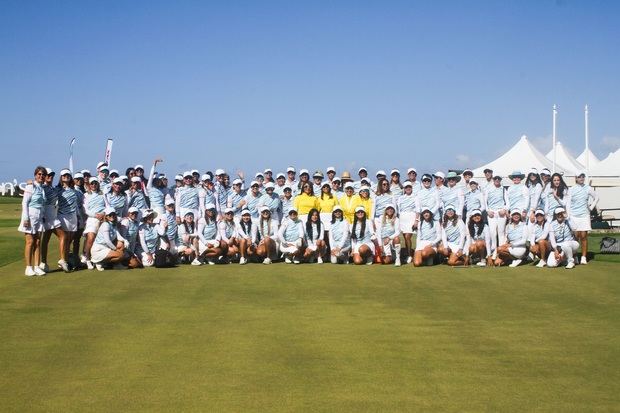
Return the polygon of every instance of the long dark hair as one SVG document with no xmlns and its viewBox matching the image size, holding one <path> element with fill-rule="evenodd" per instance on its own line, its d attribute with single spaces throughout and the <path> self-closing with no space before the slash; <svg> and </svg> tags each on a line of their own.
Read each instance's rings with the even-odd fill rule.
<svg viewBox="0 0 620 413">
<path fill-rule="evenodd" d="M 321 224 L 320 215 L 317 209 L 316 208 L 312 208 L 309 212 L 307 217 L 306 228 L 306 232 L 309 236 L 310 240 L 314 239 L 313 238 L 313 230 L 312 228 L 313 224 L 311 220 L 312 217 L 315 212 L 319 218 L 317 221 L 317 226 L 318 234 L 320 235 L 321 228 Z"/>
<path fill-rule="evenodd" d="M 566 184 L 563 179 L 562 175 L 558 173 L 554 173 L 551 177 L 550 181 L 550 185 L 553 190 L 553 183 L 554 177 L 558 176 L 560 180 L 560 182 L 558 188 L 557 194 L 559 198 L 563 199 L 564 196 L 568 188 Z"/>
<path fill-rule="evenodd" d="M 377 184 L 376 195 L 381 195 L 387 193 L 391 193 L 391 183 L 385 178 L 380 178 Z M 388 187 L 387 190 L 383 190 L 383 188 L 382 186 L 383 182 L 387 182 L 388 183 Z"/>
<path fill-rule="evenodd" d="M 534 186 L 539 183 L 542 187 L 542 181 L 539 174 L 537 173 L 532 172 L 528 174 L 526 181 L 526 185 L 528 188 L 533 185 Z M 536 179 L 532 184 L 532 181 L 530 179 L 531 175 L 533 175 L 537 178 Z"/>
<path fill-rule="evenodd" d="M 331 214 L 331 224 L 334 224 L 337 220 L 335 213 L 338 210 L 333 210 Z M 343 214 L 341 209 L 338 209 L 339 212 L 340 210 L 342 214 L 340 220 L 338 221 L 342 221 L 344 218 L 344 214 Z"/>
<path fill-rule="evenodd" d="M 190 228 L 185 220 L 183 220 L 183 222 L 186 233 L 191 234 L 193 234 L 195 230 L 196 225 L 196 221 L 194 219 L 191 223 L 191 231 L 190 233 Z"/>
<path fill-rule="evenodd" d="M 327 185 L 329 189 L 328 196 L 329 194 L 329 199 L 333 199 L 333 195 L 332 193 L 331 186 L 329 185 Z M 324 198 L 325 192 L 324 194 L 323 190 L 322 190 L 325 185 L 324 183 L 321 187 L 321 200 L 325 199 Z"/>
<path fill-rule="evenodd" d="M 244 232 L 249 235 L 251 236 L 252 220 L 250 219 L 247 223 L 241 219 L 240 221 L 240 225 Z"/>
<path fill-rule="evenodd" d="M 358 213 L 355 213 L 354 220 L 352 228 L 351 238 L 354 240 L 357 240 L 356 227 L 359 220 L 357 214 Z M 364 217 L 360 220 L 362 220 L 360 230 L 361 228 L 361 230 L 360 234 L 363 236 L 365 232 L 366 226 L 367 216 L 365 211 L 363 211 L 364 215 Z"/>
<path fill-rule="evenodd" d="M 424 218 L 424 212 L 426 212 L 426 210 L 423 210 L 421 214 L 421 220 L 429 223 L 432 229 L 434 226 L 434 220 L 433 214 L 429 209 L 428 211 L 430 215 L 430 220 L 428 221 L 427 222 Z"/>
<path fill-rule="evenodd" d="M 485 225 L 483 221 L 481 220 L 479 224 L 474 223 L 474 221 L 470 218 L 468 225 L 468 229 L 471 237 L 477 236 L 478 237 L 482 234 Z M 478 227 L 476 232 L 476 226 Z"/>
<path fill-rule="evenodd" d="M 445 229 L 449 221 L 451 221 L 454 227 L 455 226 L 456 226 L 458 221 L 458 217 L 456 213 L 454 214 L 452 218 L 448 218 L 447 213 L 443 215 L 443 226 Z"/>
</svg>

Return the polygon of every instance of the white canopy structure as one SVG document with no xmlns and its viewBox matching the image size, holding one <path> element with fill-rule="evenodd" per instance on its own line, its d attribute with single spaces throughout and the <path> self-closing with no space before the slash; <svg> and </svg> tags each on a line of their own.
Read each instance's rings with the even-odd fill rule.
<svg viewBox="0 0 620 413">
<path fill-rule="evenodd" d="M 600 161 L 593 153 L 589 148 L 587 151 L 585 150 L 576 158 L 577 162 L 585 166 L 589 161 L 589 167 L 592 168 L 597 165 Z M 588 162 L 585 161 L 587 160 Z"/>
<path fill-rule="evenodd" d="M 620 177 L 620 149 L 618 149 L 596 165 L 590 168 L 590 176 L 613 177 Z"/>
<path fill-rule="evenodd" d="M 574 158 L 559 141 L 556 144 L 555 152 L 556 166 L 555 168 L 557 172 L 560 169 L 564 170 L 564 172 L 571 176 L 575 174 L 580 171 L 585 170 L 585 167 Z M 553 162 L 554 155 L 554 151 L 553 149 L 547 153 L 546 157 Z"/>
<path fill-rule="evenodd" d="M 473 170 L 474 176 L 479 177 L 484 176 L 484 169 L 492 169 L 494 173 L 505 177 L 514 171 L 519 170 L 526 175 L 531 168 L 537 168 L 539 171 L 545 167 L 551 171 L 553 166 L 552 162 L 542 153 L 528 140 L 527 136 L 523 135 L 516 144 L 505 153 L 495 160 L 485 165 L 483 165 Z M 565 172 L 558 162 L 556 166 L 556 171 L 561 173 Z"/>
</svg>

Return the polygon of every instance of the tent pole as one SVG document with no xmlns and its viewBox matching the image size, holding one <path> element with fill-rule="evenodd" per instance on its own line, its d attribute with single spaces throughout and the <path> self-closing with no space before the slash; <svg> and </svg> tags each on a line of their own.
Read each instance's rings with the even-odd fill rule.
<svg viewBox="0 0 620 413">
<path fill-rule="evenodd" d="M 557 109 L 557 105 L 553 104 L 553 113 L 552 130 L 552 134 L 553 156 L 553 162 L 552 173 L 556 173 L 556 125 Z"/>
<path fill-rule="evenodd" d="M 585 141 L 586 161 L 585 159 L 586 175 L 587 179 L 589 180 L 589 109 L 587 103 L 585 106 Z"/>
</svg>

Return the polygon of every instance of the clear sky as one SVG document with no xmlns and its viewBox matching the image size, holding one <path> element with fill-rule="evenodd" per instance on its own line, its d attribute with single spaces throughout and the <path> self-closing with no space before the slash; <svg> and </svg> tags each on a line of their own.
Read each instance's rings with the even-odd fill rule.
<svg viewBox="0 0 620 413">
<path fill-rule="evenodd" d="M 168 1 L 0 1 L 0 180 L 29 177 L 36 163 L 59 169 L 67 165 L 70 137 L 76 137 L 76 169 L 93 168 L 103 156 L 106 137 L 115 138 L 112 167 L 122 168 L 137 163 L 148 164 L 158 155 L 166 160 L 160 170 L 172 174 L 187 169 L 241 168 L 251 174 L 268 166 L 279 172 L 289 165 L 314 169 L 334 165 L 340 171 L 365 165 L 371 170 L 413 166 L 424 171 L 485 164 L 514 144 L 525 133 L 544 151 L 550 148 L 552 104 L 559 104 L 558 137 L 577 156 L 583 149 L 583 105 L 591 105 L 591 147 L 600 158 L 620 145 L 620 1 L 402 1 L 280 1 Z"/>
</svg>

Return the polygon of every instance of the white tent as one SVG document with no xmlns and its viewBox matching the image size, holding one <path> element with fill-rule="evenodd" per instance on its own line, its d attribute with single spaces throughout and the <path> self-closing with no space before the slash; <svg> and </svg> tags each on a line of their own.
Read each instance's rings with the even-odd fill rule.
<svg viewBox="0 0 620 413">
<path fill-rule="evenodd" d="M 556 160 L 556 172 L 558 169 L 562 169 L 570 175 L 574 175 L 578 172 L 586 168 L 574 158 L 565 148 L 559 141 L 556 144 L 555 156 Z M 546 157 L 553 162 L 554 154 L 554 150 L 552 149 L 547 153 Z"/>
<path fill-rule="evenodd" d="M 502 155 L 495 160 L 485 165 L 483 165 L 473 170 L 474 176 L 479 177 L 484 176 L 483 170 L 487 168 L 492 169 L 494 173 L 505 177 L 514 171 L 519 170 L 526 175 L 531 168 L 537 168 L 539 171 L 544 168 L 551 170 L 553 166 L 551 161 L 542 153 L 537 149 L 533 145 L 524 134 L 515 145 Z M 556 165 L 556 171 L 562 173 L 565 171 L 560 165 Z"/>
<path fill-rule="evenodd" d="M 589 167 L 592 168 L 600 162 L 600 161 L 593 153 L 590 149 L 586 150 L 584 148 L 584 150 L 576 159 L 580 164 L 584 165 L 585 168 L 587 161 L 587 159 L 589 163 Z"/>
<path fill-rule="evenodd" d="M 620 149 L 618 149 L 596 165 L 590 170 L 590 176 L 620 177 Z"/>
</svg>

